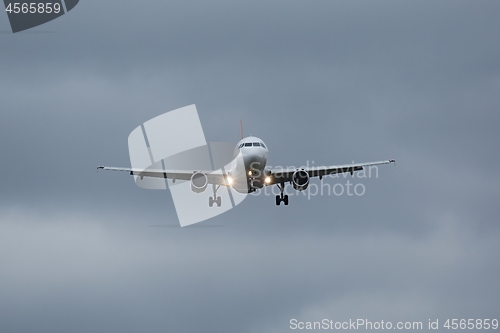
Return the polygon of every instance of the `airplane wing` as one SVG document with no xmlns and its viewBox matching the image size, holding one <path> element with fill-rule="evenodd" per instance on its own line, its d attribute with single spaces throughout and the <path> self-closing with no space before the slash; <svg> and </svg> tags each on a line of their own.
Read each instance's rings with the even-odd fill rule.
<svg viewBox="0 0 500 333">
<path fill-rule="evenodd" d="M 208 180 L 208 183 L 216 185 L 229 186 L 226 175 L 222 173 L 220 169 L 218 170 L 174 170 L 152 169 L 142 169 L 126 168 L 116 167 L 98 166 L 97 169 L 127 172 L 131 175 L 135 175 L 141 178 L 146 177 L 161 178 L 170 179 L 174 181 L 179 180 L 190 180 L 194 173 L 202 173 L 206 175 Z"/>
<path fill-rule="evenodd" d="M 279 168 L 271 169 L 270 177 L 270 181 L 265 183 L 266 185 L 270 185 L 288 182 L 292 180 L 293 173 L 298 170 L 306 170 L 310 177 L 322 177 L 328 175 L 348 172 L 352 174 L 356 171 L 360 171 L 365 167 L 380 165 L 384 164 L 395 163 L 395 160 L 391 159 L 391 160 L 372 162 L 351 164 L 332 166 L 328 166 L 312 167 L 300 169 L 294 168 Z"/>
</svg>

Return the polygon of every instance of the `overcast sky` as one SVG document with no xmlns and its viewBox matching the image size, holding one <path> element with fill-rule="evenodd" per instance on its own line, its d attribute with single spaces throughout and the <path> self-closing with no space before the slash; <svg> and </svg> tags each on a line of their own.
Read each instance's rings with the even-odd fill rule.
<svg viewBox="0 0 500 333">
<path fill-rule="evenodd" d="M 322 320 L 423 321 L 452 318 L 500 318 L 499 140 L 500 110 L 500 1 L 157 1 L 142 2 L 83 0 L 70 13 L 34 29 L 12 35 L 7 16 L 0 14 L 0 332 L 224 332 L 266 333 L 290 331 L 290 319 L 306 321 Z M 136 127 L 159 114 L 191 104 L 197 106 L 207 141 L 239 141 L 239 119 L 243 120 L 245 134 L 259 136 L 270 147 L 270 165 L 338 164 L 396 158 L 397 166 L 380 166 L 378 179 L 340 178 L 325 181 L 330 184 L 361 183 L 366 189 L 364 196 L 290 196 L 290 205 L 277 207 L 272 196 L 250 196 L 237 208 L 192 228 L 179 228 L 170 192 L 140 189 L 127 174 L 94 171 L 97 165 L 130 166 L 126 137 Z"/>
</svg>

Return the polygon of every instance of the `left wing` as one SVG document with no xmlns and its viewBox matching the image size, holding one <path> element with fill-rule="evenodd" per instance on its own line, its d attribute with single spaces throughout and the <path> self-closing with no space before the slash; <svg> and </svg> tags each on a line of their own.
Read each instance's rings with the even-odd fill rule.
<svg viewBox="0 0 500 333">
<path fill-rule="evenodd" d="M 228 186 L 227 176 L 220 171 L 222 170 L 174 170 L 150 169 L 123 168 L 116 167 L 98 166 L 97 169 L 127 172 L 131 175 L 135 175 L 141 178 L 145 177 L 162 178 L 176 180 L 191 180 L 191 177 L 196 173 L 202 173 L 206 175 L 208 180 L 209 185 L 210 184 Z"/>
<path fill-rule="evenodd" d="M 291 181 L 294 173 L 298 170 L 304 170 L 308 173 L 310 177 L 322 177 L 328 175 L 348 172 L 352 174 L 356 171 L 363 170 L 364 167 L 387 164 L 396 162 L 392 159 L 390 160 L 371 162 L 354 164 L 350 164 L 334 166 L 313 167 L 297 169 L 298 168 L 285 168 L 281 169 L 279 168 L 271 169 L 271 173 L 267 176 L 270 177 L 270 181 L 264 183 L 267 185 L 272 185 L 278 183 L 285 183 Z"/>
</svg>

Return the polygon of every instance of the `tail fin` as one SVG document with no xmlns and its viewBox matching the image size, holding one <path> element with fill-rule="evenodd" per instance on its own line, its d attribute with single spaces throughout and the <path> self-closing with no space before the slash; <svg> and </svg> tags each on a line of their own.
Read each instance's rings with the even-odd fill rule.
<svg viewBox="0 0 500 333">
<path fill-rule="evenodd" d="M 243 139 L 243 133 L 242 120 L 240 120 L 240 139 Z"/>
</svg>

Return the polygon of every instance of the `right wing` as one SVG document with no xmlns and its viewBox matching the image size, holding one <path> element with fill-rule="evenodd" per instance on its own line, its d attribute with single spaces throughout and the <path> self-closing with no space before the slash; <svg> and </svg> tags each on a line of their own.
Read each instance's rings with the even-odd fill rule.
<svg viewBox="0 0 500 333">
<path fill-rule="evenodd" d="M 349 173 L 353 174 L 353 172 L 363 170 L 364 167 L 380 165 L 384 164 L 395 163 L 395 160 L 392 159 L 390 160 L 352 164 L 332 166 L 316 167 L 311 167 L 302 169 L 292 168 L 281 168 L 271 169 L 270 177 L 270 181 L 265 183 L 268 185 L 272 185 L 278 183 L 284 183 L 288 182 L 292 180 L 293 173 L 298 170 L 306 170 L 310 177 L 322 177 L 326 175 L 336 174 L 341 173 Z"/>
</svg>

